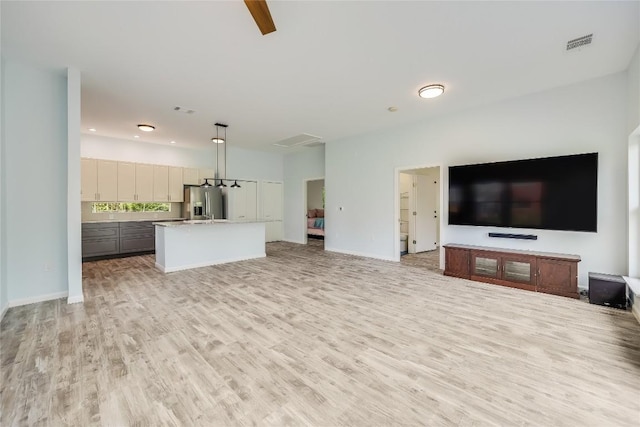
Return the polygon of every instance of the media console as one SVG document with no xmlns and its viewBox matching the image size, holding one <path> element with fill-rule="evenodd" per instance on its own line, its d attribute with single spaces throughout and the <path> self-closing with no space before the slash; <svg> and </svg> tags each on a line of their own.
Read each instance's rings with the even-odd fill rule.
<svg viewBox="0 0 640 427">
<path fill-rule="evenodd" d="M 536 252 L 454 244 L 446 244 L 445 249 L 445 275 L 457 277 L 505 286 L 575 298 L 579 297 L 577 286 L 577 264 L 581 259 L 576 255 Z"/>
</svg>

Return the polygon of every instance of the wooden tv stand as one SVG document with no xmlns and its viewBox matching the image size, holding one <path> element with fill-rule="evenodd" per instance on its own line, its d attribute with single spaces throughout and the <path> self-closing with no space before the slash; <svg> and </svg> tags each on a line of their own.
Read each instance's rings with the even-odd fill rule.
<svg viewBox="0 0 640 427">
<path fill-rule="evenodd" d="M 533 291 L 575 298 L 579 297 L 577 286 L 577 264 L 581 259 L 576 255 L 536 252 L 454 244 L 446 244 L 445 249 L 445 275 Z"/>
</svg>

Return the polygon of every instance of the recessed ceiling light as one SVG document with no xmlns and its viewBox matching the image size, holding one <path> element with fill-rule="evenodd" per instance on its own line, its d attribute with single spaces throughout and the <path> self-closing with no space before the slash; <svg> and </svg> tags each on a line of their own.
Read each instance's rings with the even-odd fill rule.
<svg viewBox="0 0 640 427">
<path fill-rule="evenodd" d="M 388 107 L 388 111 L 390 112 L 394 112 L 398 111 L 398 108 L 394 106 L 390 106 L 392 107 Z"/>
<path fill-rule="evenodd" d="M 94 128 L 89 128 L 88 130 L 91 132 L 96 132 L 96 129 Z"/>
<path fill-rule="evenodd" d="M 440 84 L 432 84 L 421 88 L 419 91 L 419 96 L 423 98 L 434 98 L 439 96 L 443 94 L 444 90 L 444 86 Z"/>
<path fill-rule="evenodd" d="M 177 142 L 175 141 L 170 141 L 171 144 L 175 144 Z"/>
<path fill-rule="evenodd" d="M 139 135 L 134 135 L 134 138 L 139 138 Z"/>
<path fill-rule="evenodd" d="M 224 143 L 224 139 L 222 138 L 217 137 L 213 137 L 212 139 L 211 137 L 211 141 L 214 143 L 215 143 L 219 144 Z"/>
<path fill-rule="evenodd" d="M 155 128 L 155 127 L 151 125 L 145 124 L 138 124 L 137 126 L 139 130 L 146 132 L 150 132 L 156 129 Z"/>
</svg>

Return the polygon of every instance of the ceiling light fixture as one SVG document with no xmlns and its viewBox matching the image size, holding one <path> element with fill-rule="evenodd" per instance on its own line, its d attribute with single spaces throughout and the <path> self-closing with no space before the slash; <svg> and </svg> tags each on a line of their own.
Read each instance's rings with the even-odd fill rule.
<svg viewBox="0 0 640 427">
<path fill-rule="evenodd" d="M 139 138 L 139 135 L 134 135 L 134 138 Z"/>
<path fill-rule="evenodd" d="M 155 128 L 155 127 L 151 125 L 145 124 L 138 124 L 137 126 L 139 130 L 146 132 L 150 132 L 156 129 Z"/>
<path fill-rule="evenodd" d="M 444 85 L 440 84 L 432 84 L 421 88 L 419 91 L 419 96 L 428 99 L 438 97 L 444 93 Z"/>
<path fill-rule="evenodd" d="M 89 128 L 88 130 L 91 132 L 96 132 L 96 129 L 94 128 Z"/>
<path fill-rule="evenodd" d="M 208 178 L 205 178 L 205 182 L 202 184 L 201 185 L 202 188 L 208 188 L 212 186 L 210 185 L 212 184 L 208 183 Z"/>
<path fill-rule="evenodd" d="M 216 174 L 218 177 L 220 182 L 215 186 L 218 188 L 223 188 L 227 187 L 223 180 L 220 176 L 219 169 L 219 153 L 218 148 L 219 144 L 226 140 L 226 129 L 229 125 L 219 123 L 215 123 L 216 129 L 216 137 L 212 138 L 212 142 L 216 143 Z M 221 126 L 224 130 L 224 138 L 220 138 L 219 133 L 219 129 Z M 226 143 L 225 145 L 225 178 L 226 176 Z"/>
<path fill-rule="evenodd" d="M 172 141 L 174 140 L 170 141 L 171 144 L 175 144 L 176 142 L 177 141 Z"/>
</svg>

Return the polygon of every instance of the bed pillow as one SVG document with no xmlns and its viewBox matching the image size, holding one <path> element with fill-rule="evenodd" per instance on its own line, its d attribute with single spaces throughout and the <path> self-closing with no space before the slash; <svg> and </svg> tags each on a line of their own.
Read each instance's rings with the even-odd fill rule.
<svg viewBox="0 0 640 427">
<path fill-rule="evenodd" d="M 324 209 L 318 209 L 314 210 L 316 211 L 316 217 L 320 218 L 324 218 Z"/>
<path fill-rule="evenodd" d="M 316 218 L 314 222 L 314 228 L 317 228 L 324 229 L 324 218 Z"/>
<path fill-rule="evenodd" d="M 308 218 L 307 221 L 307 228 L 313 228 L 315 223 L 316 218 Z"/>
<path fill-rule="evenodd" d="M 313 218 L 317 217 L 316 209 L 309 209 L 308 212 L 307 217 L 309 218 Z"/>
</svg>

